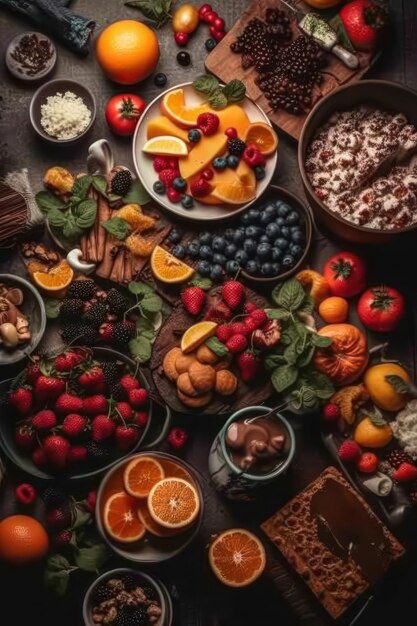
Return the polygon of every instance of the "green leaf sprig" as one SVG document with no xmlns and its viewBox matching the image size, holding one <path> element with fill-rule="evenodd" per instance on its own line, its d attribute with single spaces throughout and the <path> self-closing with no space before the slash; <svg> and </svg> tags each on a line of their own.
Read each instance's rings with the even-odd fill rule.
<svg viewBox="0 0 417 626">
<path fill-rule="evenodd" d="M 136 322 L 136 335 L 129 343 L 129 348 L 132 358 L 140 364 L 147 362 L 150 359 L 152 351 L 152 345 L 155 335 L 155 330 L 152 321 L 153 316 L 160 312 L 163 304 L 161 299 L 150 285 L 140 282 L 133 281 L 128 285 L 128 289 L 136 298 L 136 304 L 131 307 L 125 314 L 126 315 L 136 310 L 140 313 L 141 317 Z"/>
<path fill-rule="evenodd" d="M 126 5 L 138 9 L 145 17 L 155 24 L 156 28 L 159 28 L 165 24 L 172 16 L 170 12 L 173 4 L 173 0 L 130 0 L 124 3 Z"/>
<path fill-rule="evenodd" d="M 215 109 L 223 109 L 229 104 L 241 102 L 245 98 L 246 90 L 244 83 L 237 79 L 232 80 L 224 86 L 221 86 L 218 80 L 214 76 L 207 74 L 203 74 L 193 81 L 193 87 L 199 94 L 207 99 L 211 107 Z"/>
</svg>

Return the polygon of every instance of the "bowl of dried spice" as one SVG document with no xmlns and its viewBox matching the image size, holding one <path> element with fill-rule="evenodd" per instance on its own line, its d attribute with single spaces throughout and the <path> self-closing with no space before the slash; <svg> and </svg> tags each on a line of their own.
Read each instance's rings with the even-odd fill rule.
<svg viewBox="0 0 417 626">
<path fill-rule="evenodd" d="M 51 73 L 55 66 L 57 58 L 56 48 L 50 38 L 43 34 L 38 32 L 25 32 L 15 36 L 10 42 L 6 50 L 5 58 L 5 62 L 8 69 L 13 76 L 23 81 L 33 82 L 44 78 Z"/>
</svg>

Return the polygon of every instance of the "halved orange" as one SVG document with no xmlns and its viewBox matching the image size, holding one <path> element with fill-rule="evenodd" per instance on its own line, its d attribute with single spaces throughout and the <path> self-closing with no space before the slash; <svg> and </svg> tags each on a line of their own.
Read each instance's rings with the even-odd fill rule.
<svg viewBox="0 0 417 626">
<path fill-rule="evenodd" d="M 261 574 L 265 568 L 266 558 L 264 547 L 258 538 L 247 530 L 241 529 L 230 529 L 223 532 L 214 540 L 209 549 L 209 562 L 214 573 L 221 582 L 231 587 L 243 587 L 248 585 L 255 581 Z"/>
<path fill-rule="evenodd" d="M 266 123 L 262 122 L 254 122 L 248 126 L 244 135 L 243 139 L 247 145 L 251 144 L 255 145 L 262 154 L 269 155 L 276 151 L 278 144 L 278 137 L 272 127 Z"/>
<path fill-rule="evenodd" d="M 160 537 L 164 538 L 168 537 L 175 536 L 187 530 L 187 528 L 181 528 L 177 529 L 165 528 L 156 522 L 154 520 L 150 514 L 149 509 L 146 503 L 144 503 L 139 506 L 138 510 L 138 514 L 139 518 L 144 525 L 147 531 L 156 537 Z"/>
<path fill-rule="evenodd" d="M 190 353 L 210 337 L 214 334 L 217 324 L 211 321 L 203 321 L 189 327 L 183 335 L 181 341 L 181 349 L 184 354 Z"/>
<path fill-rule="evenodd" d="M 52 292 L 57 292 L 69 286 L 74 276 L 74 272 L 66 260 L 62 260 L 62 261 L 48 270 L 44 271 L 34 271 L 32 275 L 33 280 L 39 288 L 40 287 L 43 291 Z"/>
<path fill-rule="evenodd" d="M 168 117 L 173 122 L 182 127 L 192 127 L 196 126 L 198 116 L 202 113 L 212 111 L 208 103 L 204 102 L 196 106 L 187 108 L 185 102 L 185 97 L 183 89 L 180 88 L 167 93 L 162 100 L 160 106 L 162 113 Z"/>
<path fill-rule="evenodd" d="M 124 471 L 123 480 L 125 489 L 130 496 L 137 498 L 146 498 L 155 484 L 165 477 L 165 472 L 161 465 L 154 457 L 148 456 L 138 456 L 128 463 Z"/>
<path fill-rule="evenodd" d="M 236 171 L 236 177 L 231 181 L 219 182 L 211 193 L 212 196 L 216 198 L 221 202 L 232 204 L 243 204 L 252 200 L 256 197 L 256 180 L 255 175 L 252 169 L 248 167 L 244 161 L 241 161 Z"/>
<path fill-rule="evenodd" d="M 184 479 L 189 482 L 193 483 L 193 479 L 188 471 L 180 465 L 174 462 L 161 457 L 160 462 L 165 472 L 165 477 L 175 477 Z"/>
<path fill-rule="evenodd" d="M 186 156 L 188 153 L 188 149 L 186 143 L 181 139 L 177 137 L 168 135 L 164 135 L 151 138 L 143 145 L 142 151 L 148 154 L 166 156 Z"/>
<path fill-rule="evenodd" d="M 152 270 L 155 277 L 162 282 L 169 283 L 180 283 L 189 279 L 194 273 L 194 269 L 180 260 L 163 248 L 157 245 L 153 250 L 150 261 Z"/>
<path fill-rule="evenodd" d="M 166 528 L 183 528 L 193 522 L 196 518 L 200 509 L 200 500 L 196 489 L 192 484 L 185 480 L 180 478 L 165 478 L 159 482 L 152 488 L 147 501 L 150 514 L 157 523 Z"/>
<path fill-rule="evenodd" d="M 112 495 L 106 502 L 103 517 L 103 524 L 107 533 L 115 540 L 124 543 L 132 543 L 142 538 L 146 531 L 145 527 L 137 515 L 137 500 L 126 493 L 122 491 Z"/>
</svg>

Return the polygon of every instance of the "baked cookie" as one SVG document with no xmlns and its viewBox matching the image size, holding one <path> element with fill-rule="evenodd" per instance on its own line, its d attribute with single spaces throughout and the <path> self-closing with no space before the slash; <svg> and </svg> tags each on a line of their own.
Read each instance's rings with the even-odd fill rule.
<svg viewBox="0 0 417 626">
<path fill-rule="evenodd" d="M 231 356 L 225 356 L 213 366 L 216 372 L 219 371 L 226 369 L 230 366 L 232 360 Z"/>
<path fill-rule="evenodd" d="M 195 397 L 202 394 L 197 391 L 193 386 L 190 380 L 189 373 L 185 372 L 180 374 L 177 380 L 177 389 L 181 391 L 182 393 L 192 397 Z"/>
<path fill-rule="evenodd" d="M 195 353 L 184 355 L 180 349 L 181 354 L 177 357 L 176 362 L 176 368 L 179 374 L 183 373 L 188 371 L 192 363 L 198 362 Z"/>
<path fill-rule="evenodd" d="M 185 405 L 191 408 L 200 408 L 206 405 L 211 401 L 212 397 L 212 392 L 207 393 L 196 397 L 191 397 L 183 393 L 178 389 L 177 390 L 178 396 L 181 402 Z"/>
<path fill-rule="evenodd" d="M 188 371 L 190 379 L 192 385 L 198 392 L 203 393 L 210 391 L 214 388 L 215 384 L 216 375 L 215 371 L 213 367 L 209 365 L 202 364 L 197 361 L 194 363 L 192 363 Z"/>
<path fill-rule="evenodd" d="M 175 382 L 179 375 L 179 373 L 176 367 L 176 361 L 177 357 L 181 355 L 182 353 L 179 347 L 174 347 L 169 351 L 165 354 L 163 361 L 162 366 L 164 373 L 170 380 Z"/>
<path fill-rule="evenodd" d="M 219 357 L 206 345 L 203 345 L 198 348 L 196 355 L 199 362 L 205 364 L 214 365 L 219 361 Z"/>
<path fill-rule="evenodd" d="M 226 369 L 216 372 L 215 391 L 221 395 L 226 396 L 232 395 L 236 391 L 238 383 L 237 377 L 230 371 Z"/>
</svg>

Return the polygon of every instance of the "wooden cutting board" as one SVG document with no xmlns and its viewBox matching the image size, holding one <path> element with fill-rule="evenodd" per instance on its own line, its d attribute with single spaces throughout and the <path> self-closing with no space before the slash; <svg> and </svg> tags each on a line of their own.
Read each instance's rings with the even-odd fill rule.
<svg viewBox="0 0 417 626">
<path fill-rule="evenodd" d="M 244 70 L 241 65 L 241 55 L 231 52 L 230 46 L 252 18 L 257 17 L 263 20 L 267 8 L 272 7 L 286 10 L 285 5 L 278 0 L 254 0 L 238 21 L 208 56 L 205 63 L 206 69 L 217 77 L 221 82 L 226 83 L 233 79 L 238 79 L 245 83 L 248 95 L 258 104 L 267 115 L 271 122 L 298 141 L 307 115 L 296 116 L 280 110 L 274 112 L 261 90 L 256 86 L 255 81 L 258 74 L 254 67 Z M 347 83 L 359 80 L 370 67 L 372 59 L 371 53 L 358 53 L 360 67 L 356 70 L 350 70 L 333 55 L 328 54 L 328 64 L 322 69 L 323 79 L 320 86 L 316 87 L 313 93 L 313 104 L 338 87 Z M 295 37 L 300 34 L 295 19 L 291 25 Z M 297 0 L 294 4 L 305 11 L 305 6 L 302 2 Z"/>
</svg>

